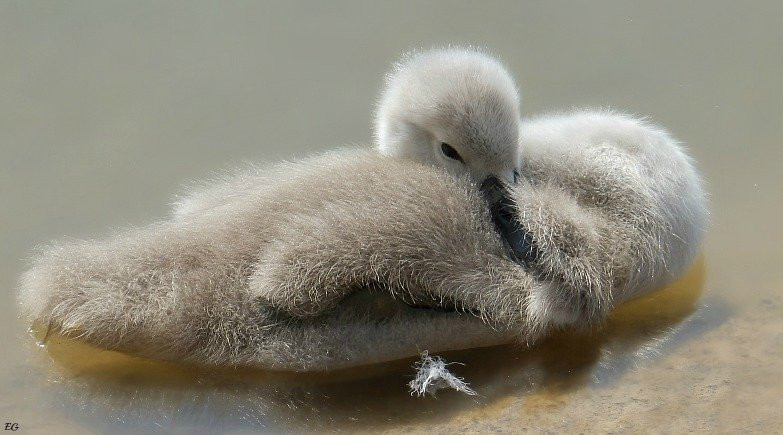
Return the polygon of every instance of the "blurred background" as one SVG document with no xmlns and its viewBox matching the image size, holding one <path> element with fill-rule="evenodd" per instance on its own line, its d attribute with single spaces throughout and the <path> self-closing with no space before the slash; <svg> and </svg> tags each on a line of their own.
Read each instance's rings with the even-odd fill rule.
<svg viewBox="0 0 783 435">
<path fill-rule="evenodd" d="M 783 183 L 783 3 L 714 1 L 480 2 L 456 1 L 213 2 L 7 1 L 0 3 L 0 333 L 0 407 L 4 419 L 29 432 L 239 432 L 263 430 L 343 430 L 672 431 L 697 430 L 777 432 L 783 430 L 780 394 L 783 389 L 783 232 L 779 226 Z M 411 398 L 405 389 L 413 360 L 342 373 L 299 376 L 248 370 L 209 369 L 143 360 L 92 348 L 56 336 L 39 348 L 18 315 L 14 295 L 17 280 L 34 246 L 64 236 L 97 237 L 117 227 L 145 224 L 165 215 L 183 185 L 245 161 L 290 159 L 332 147 L 370 142 L 372 113 L 385 71 L 408 49 L 452 43 L 484 46 L 504 60 L 522 88 L 524 116 L 579 107 L 606 107 L 645 116 L 669 129 L 686 144 L 708 183 L 713 221 L 701 259 L 687 277 L 670 288 L 620 308 L 604 329 L 587 335 L 559 334 L 530 349 L 510 347 L 462 352 L 447 356 L 467 364 L 454 370 L 480 392 L 477 398 L 444 393 L 436 400 Z"/>
</svg>

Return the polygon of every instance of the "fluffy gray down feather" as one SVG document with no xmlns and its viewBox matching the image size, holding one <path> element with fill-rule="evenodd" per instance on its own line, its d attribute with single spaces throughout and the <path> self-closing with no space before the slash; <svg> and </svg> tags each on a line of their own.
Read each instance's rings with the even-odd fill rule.
<svg viewBox="0 0 783 435">
<path fill-rule="evenodd" d="M 516 264 L 492 222 L 486 203 L 470 180 L 456 178 L 439 169 L 384 155 L 370 149 L 342 149 L 297 162 L 246 169 L 199 188 L 180 200 L 172 216 L 148 226 L 129 229 L 99 240 L 58 242 L 42 248 L 21 280 L 19 298 L 24 314 L 67 335 L 97 346 L 155 358 L 211 364 L 246 365 L 280 370 L 315 371 L 381 362 L 417 355 L 424 349 L 434 352 L 534 340 L 556 327 L 587 327 L 600 323 L 616 304 L 667 284 L 685 272 L 699 247 L 707 220 L 705 197 L 698 175 L 680 146 L 665 131 L 632 118 L 605 112 L 579 112 L 525 121 L 521 130 L 522 178 L 511 192 L 518 220 L 535 242 L 539 254 L 531 264 Z"/>
</svg>

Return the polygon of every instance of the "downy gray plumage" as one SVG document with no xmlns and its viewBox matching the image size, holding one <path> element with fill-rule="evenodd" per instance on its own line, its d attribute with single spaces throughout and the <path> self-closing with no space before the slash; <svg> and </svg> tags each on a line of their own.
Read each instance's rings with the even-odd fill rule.
<svg viewBox="0 0 783 435">
<path fill-rule="evenodd" d="M 690 159 L 666 131 L 636 119 L 615 113 L 582 111 L 519 122 L 517 91 L 500 64 L 478 51 L 453 49 L 417 55 L 403 62 L 391 76 L 378 113 L 378 149 L 340 149 L 300 161 L 247 169 L 195 191 L 178 203 L 172 218 L 99 240 L 55 243 L 42 249 L 22 278 L 19 295 L 23 310 L 30 318 L 97 346 L 165 359 L 295 370 L 324 370 L 384 361 L 418 354 L 423 348 L 433 352 L 517 341 L 530 342 L 555 327 L 587 327 L 600 323 L 617 303 L 657 288 L 677 278 L 689 267 L 701 242 L 707 218 L 705 195 Z M 501 224 L 482 187 L 488 179 L 500 180 L 507 203 Z M 459 92 L 439 88 L 438 65 L 450 83 L 459 84 Z M 519 229 L 528 245 L 515 244 L 513 232 Z M 406 96 L 400 89 L 410 89 L 426 96 Z M 407 77 L 421 67 L 424 79 Z M 470 92 L 471 83 L 485 91 Z"/>
</svg>

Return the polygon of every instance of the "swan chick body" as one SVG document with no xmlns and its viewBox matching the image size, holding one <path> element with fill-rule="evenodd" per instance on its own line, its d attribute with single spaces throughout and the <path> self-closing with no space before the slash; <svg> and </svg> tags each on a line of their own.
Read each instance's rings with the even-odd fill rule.
<svg viewBox="0 0 783 435">
<path fill-rule="evenodd" d="M 704 192 L 692 162 L 668 133 L 642 121 L 616 114 L 579 112 L 526 121 L 520 136 L 525 155 L 518 184 L 509 190 L 516 219 L 529 231 L 541 254 L 526 268 L 509 259 L 483 198 L 466 177 L 452 177 L 440 169 L 364 149 L 342 150 L 235 179 L 233 190 L 244 194 L 210 210 L 131 229 L 100 240 L 57 243 L 44 247 L 22 279 L 18 295 L 24 314 L 67 335 L 98 346 L 163 359 L 293 370 L 326 370 L 392 360 L 418 354 L 422 348 L 437 352 L 517 341 L 527 343 L 554 329 L 600 324 L 615 304 L 658 288 L 680 276 L 693 263 L 707 219 Z M 268 181 L 265 189 L 251 188 L 261 177 Z"/>
</svg>

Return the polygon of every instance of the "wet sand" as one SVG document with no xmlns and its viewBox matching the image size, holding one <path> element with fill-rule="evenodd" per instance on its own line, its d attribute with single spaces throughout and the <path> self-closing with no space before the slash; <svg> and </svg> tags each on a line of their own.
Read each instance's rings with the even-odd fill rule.
<svg viewBox="0 0 783 435">
<path fill-rule="evenodd" d="M 126 3 L 61 5 L 29 2 L 0 4 L 0 218 L 0 334 L 4 351 L 0 355 L 0 407 L 4 419 L 28 433 L 244 432 L 321 430 L 413 432 L 495 431 L 568 432 L 781 432 L 783 379 L 783 232 L 780 228 L 783 150 L 783 5 L 773 1 L 741 4 L 705 1 L 648 5 L 600 2 L 588 6 L 563 3 L 495 3 L 491 5 L 432 2 L 388 5 L 356 3 L 262 5 Z M 386 68 L 406 48 L 468 41 L 488 47 L 504 59 L 521 84 L 525 115 L 578 107 L 607 107 L 649 116 L 687 144 L 708 184 L 713 221 L 702 254 L 687 276 L 670 287 L 619 307 L 605 327 L 588 334 L 560 332 L 529 348 L 508 346 L 449 353 L 443 357 L 466 364 L 453 367 L 480 395 L 470 397 L 443 391 L 436 399 L 410 397 L 404 386 L 413 374 L 414 359 L 327 374 L 298 375 L 247 369 L 213 369 L 142 359 L 94 348 L 53 334 L 42 347 L 35 344 L 43 332 L 19 321 L 13 293 L 34 245 L 65 236 L 96 237 L 118 227 L 144 224 L 166 214 L 168 203 L 187 181 L 201 179 L 245 160 L 279 160 L 337 146 L 371 141 L 372 107 Z"/>
</svg>

